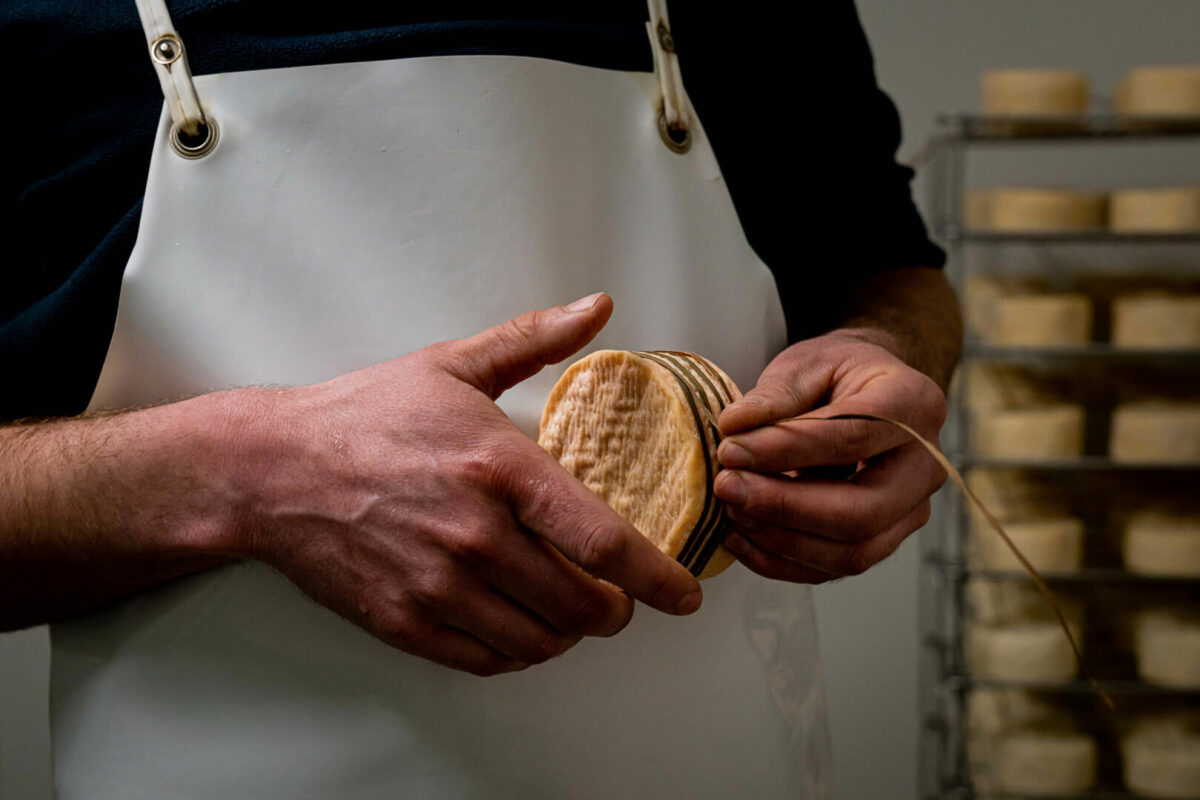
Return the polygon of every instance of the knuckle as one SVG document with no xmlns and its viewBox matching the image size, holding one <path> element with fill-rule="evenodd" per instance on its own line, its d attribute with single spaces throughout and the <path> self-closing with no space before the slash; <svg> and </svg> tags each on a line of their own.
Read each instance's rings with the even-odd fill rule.
<svg viewBox="0 0 1200 800">
<path fill-rule="evenodd" d="M 877 562 L 872 553 L 865 547 L 860 545 L 852 547 L 838 560 L 837 571 L 844 575 L 861 575 Z"/>
<path fill-rule="evenodd" d="M 921 379 L 916 388 L 916 406 L 924 411 L 923 415 L 927 420 L 931 430 L 938 430 L 945 422 L 948 410 L 948 404 L 944 393 L 935 381 L 924 374 L 920 374 Z"/>
<path fill-rule="evenodd" d="M 869 540 L 884 526 L 883 513 L 874 504 L 867 500 L 860 498 L 849 501 L 831 514 L 831 526 L 843 541 L 859 543 Z"/>
<path fill-rule="evenodd" d="M 919 508 L 916 519 L 916 526 L 914 530 L 922 528 L 930 521 L 932 514 L 932 507 L 929 500 L 925 500 Z"/>
<path fill-rule="evenodd" d="M 488 562 L 495 556 L 497 538 L 492 530 L 481 524 L 464 528 L 446 537 L 446 550 L 456 563 L 476 565 Z M 440 580 L 428 580 L 418 587 L 428 596 L 440 598 L 447 594 L 447 589 Z"/>
<path fill-rule="evenodd" d="M 533 637 L 522 645 L 521 660 L 528 664 L 541 664 L 560 654 L 568 649 L 571 643 L 567 638 L 551 632 L 546 632 Z"/>
<path fill-rule="evenodd" d="M 845 464 L 858 462 L 860 453 L 866 452 L 871 441 L 871 431 L 870 424 L 865 420 L 856 420 L 843 420 L 840 425 L 835 423 L 831 440 L 832 456 L 833 461 L 838 464 Z"/>
<path fill-rule="evenodd" d="M 421 626 L 416 623 L 411 615 L 403 614 L 398 614 L 385 621 L 381 622 L 376 632 L 379 637 L 388 645 L 406 652 L 417 654 L 419 644 L 421 640 Z"/>
<path fill-rule="evenodd" d="M 565 615 L 561 628 L 564 632 L 570 634 L 585 635 L 592 634 L 606 630 L 610 627 L 612 614 L 603 604 L 592 599 L 577 599 Z"/>
<path fill-rule="evenodd" d="M 580 565 L 591 571 L 602 569 L 621 562 L 627 551 L 628 543 L 613 526 L 600 523 L 594 523 L 584 528 L 577 543 L 577 551 Z"/>
</svg>

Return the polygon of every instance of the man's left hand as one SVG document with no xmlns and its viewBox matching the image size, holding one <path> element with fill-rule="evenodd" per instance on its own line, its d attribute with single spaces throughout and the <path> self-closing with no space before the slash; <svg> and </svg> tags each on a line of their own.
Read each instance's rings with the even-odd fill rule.
<svg viewBox="0 0 1200 800">
<path fill-rule="evenodd" d="M 888 334 L 870 329 L 839 330 L 791 346 L 769 363 L 756 386 L 722 413 L 719 422 L 724 439 L 717 454 L 724 468 L 715 481 L 715 493 L 724 501 L 735 528 L 725 544 L 748 568 L 769 578 L 813 584 L 862 572 L 890 555 L 908 535 L 925 524 L 930 516 L 930 495 L 941 486 L 947 475 L 925 449 L 904 432 L 887 423 L 859 420 L 772 422 L 800 415 L 822 418 L 845 414 L 867 414 L 902 421 L 935 444 L 947 410 L 944 393 L 933 380 L 890 353 Z M 830 467 L 844 467 L 849 479 L 830 479 Z"/>
</svg>

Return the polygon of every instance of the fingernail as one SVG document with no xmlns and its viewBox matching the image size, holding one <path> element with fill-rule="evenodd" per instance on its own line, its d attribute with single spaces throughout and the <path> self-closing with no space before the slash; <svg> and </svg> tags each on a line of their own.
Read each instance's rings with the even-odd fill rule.
<svg viewBox="0 0 1200 800">
<path fill-rule="evenodd" d="M 742 446 L 731 440 L 725 440 L 720 445 L 718 449 L 718 458 L 722 465 L 731 468 L 748 468 L 752 466 L 752 459 L 748 451 Z"/>
<path fill-rule="evenodd" d="M 702 601 L 702 595 L 701 591 L 692 591 L 683 597 L 676 606 L 676 613 L 679 615 L 688 615 L 693 613 L 700 608 Z"/>
<path fill-rule="evenodd" d="M 743 555 L 748 552 L 748 544 L 744 538 L 738 534 L 731 534 L 724 542 L 724 547 L 732 553 L 736 555 Z"/>
<path fill-rule="evenodd" d="M 728 503 L 738 505 L 745 504 L 747 497 L 747 493 L 744 481 L 736 472 L 723 471 L 716 482 L 715 491 L 718 497 Z"/>
<path fill-rule="evenodd" d="M 567 312 L 578 313 L 589 310 L 594 307 L 604 292 L 597 292 L 577 300 L 566 306 Z"/>
</svg>

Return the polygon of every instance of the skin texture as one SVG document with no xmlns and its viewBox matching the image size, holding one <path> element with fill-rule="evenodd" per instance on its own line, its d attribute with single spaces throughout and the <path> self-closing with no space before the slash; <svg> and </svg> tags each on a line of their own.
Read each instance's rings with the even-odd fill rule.
<svg viewBox="0 0 1200 800">
<path fill-rule="evenodd" d="M 947 475 L 920 445 L 889 424 L 858 420 L 772 422 L 802 415 L 870 414 L 904 422 L 935 443 L 946 414 L 945 392 L 960 351 L 961 323 L 956 298 L 941 271 L 914 267 L 890 272 L 869 281 L 850 299 L 844 315 L 844 328 L 790 346 L 770 363 L 753 389 L 723 412 L 718 422 L 725 437 L 717 453 L 724 468 L 714 484 L 735 526 L 725 544 L 748 568 L 769 578 L 812 584 L 863 572 L 895 551 L 906 537 L 929 521 L 931 494 L 941 486 Z M 829 466 L 846 466 L 850 479 L 828 478 Z"/>
<path fill-rule="evenodd" d="M 586 636 L 611 636 L 629 623 L 635 598 L 667 613 L 688 614 L 700 607 L 700 587 L 684 568 L 666 557 L 517 429 L 492 401 L 505 389 L 578 351 L 602 328 L 612 311 L 611 299 L 601 293 L 568 306 L 531 312 L 467 339 L 445 342 L 317 385 L 280 390 L 242 389 L 117 415 L 0 428 L 0 624 L 7 629 L 60 618 L 176 576 L 232 560 L 256 559 L 277 568 L 308 595 L 397 648 L 450 667 L 482 675 L 517 670 L 560 654 Z"/>
</svg>

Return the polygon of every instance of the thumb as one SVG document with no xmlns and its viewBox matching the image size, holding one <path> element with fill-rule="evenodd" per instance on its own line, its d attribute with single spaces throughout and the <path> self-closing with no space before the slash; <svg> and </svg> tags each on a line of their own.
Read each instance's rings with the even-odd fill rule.
<svg viewBox="0 0 1200 800">
<path fill-rule="evenodd" d="M 495 399 L 512 386 L 534 375 L 547 365 L 559 362 L 586 346 L 604 326 L 612 313 L 613 305 L 611 297 L 601 292 L 577 300 L 569 305 L 531 311 L 469 337 L 450 343 L 455 359 L 455 370 L 459 377 Z"/>
</svg>

